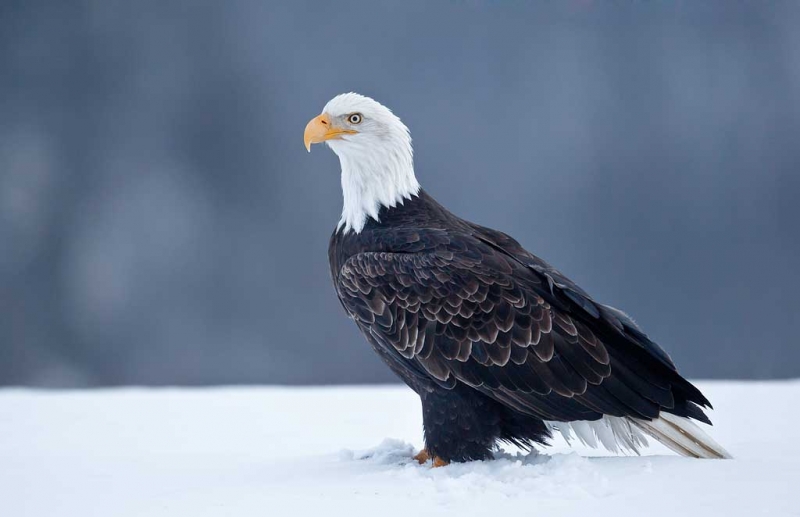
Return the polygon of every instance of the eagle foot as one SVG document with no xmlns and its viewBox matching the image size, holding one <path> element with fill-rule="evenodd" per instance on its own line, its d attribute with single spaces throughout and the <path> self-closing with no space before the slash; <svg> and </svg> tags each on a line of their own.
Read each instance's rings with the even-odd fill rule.
<svg viewBox="0 0 800 517">
<path fill-rule="evenodd" d="M 426 448 L 422 450 L 412 458 L 418 462 L 418 463 L 423 464 L 432 458 Z M 450 463 L 437 456 L 433 456 L 432 467 L 436 468 L 448 465 Z"/>
</svg>

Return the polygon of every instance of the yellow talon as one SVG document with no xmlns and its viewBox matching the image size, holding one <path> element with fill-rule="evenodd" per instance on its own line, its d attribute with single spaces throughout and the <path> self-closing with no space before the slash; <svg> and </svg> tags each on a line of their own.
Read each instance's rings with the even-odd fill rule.
<svg viewBox="0 0 800 517">
<path fill-rule="evenodd" d="M 437 456 L 433 458 L 433 468 L 436 468 L 446 466 L 450 463 L 449 462 L 444 460 Z"/>
</svg>

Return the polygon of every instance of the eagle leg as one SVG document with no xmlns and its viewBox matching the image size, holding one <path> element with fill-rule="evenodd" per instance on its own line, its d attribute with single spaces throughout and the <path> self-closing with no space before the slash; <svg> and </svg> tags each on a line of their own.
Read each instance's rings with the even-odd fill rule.
<svg viewBox="0 0 800 517">
<path fill-rule="evenodd" d="M 460 462 L 491 459 L 495 443 L 501 436 L 503 430 L 501 425 L 503 407 L 467 385 L 458 385 L 451 389 L 435 386 L 419 392 L 422 404 L 425 449 L 417 456 L 417 461 L 431 459 L 436 467 L 445 465 L 451 462 Z"/>
</svg>

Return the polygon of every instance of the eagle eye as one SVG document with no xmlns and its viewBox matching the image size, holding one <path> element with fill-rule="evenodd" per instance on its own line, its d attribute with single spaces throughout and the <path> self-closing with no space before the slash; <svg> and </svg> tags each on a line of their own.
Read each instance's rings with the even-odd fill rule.
<svg viewBox="0 0 800 517">
<path fill-rule="evenodd" d="M 362 115 L 359 113 L 354 113 L 349 115 L 347 121 L 351 124 L 356 125 L 361 123 L 363 119 Z"/>
</svg>

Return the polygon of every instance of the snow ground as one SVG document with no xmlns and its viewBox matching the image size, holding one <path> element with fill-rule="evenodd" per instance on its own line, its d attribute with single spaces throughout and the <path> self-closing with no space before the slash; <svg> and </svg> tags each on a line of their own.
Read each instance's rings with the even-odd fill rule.
<svg viewBox="0 0 800 517">
<path fill-rule="evenodd" d="M 796 416 L 800 399 L 800 381 L 747 383 L 701 382 L 700 387 L 715 404 L 714 426 L 709 432 L 735 456 L 734 461 L 681 459 L 657 444 L 640 457 L 609 457 L 608 453 L 577 446 L 572 450 L 558 437 L 551 448 L 529 455 L 507 452 L 494 461 L 452 465 L 437 469 L 416 465 L 409 456 L 421 445 L 421 418 L 417 396 L 403 387 L 151 389 L 132 389 L 61 392 L 0 390 L 0 515 L 9 517 L 300 516 L 394 516 L 457 515 L 554 517 L 564 515 L 715 516 L 800 515 L 800 419 Z"/>
</svg>

